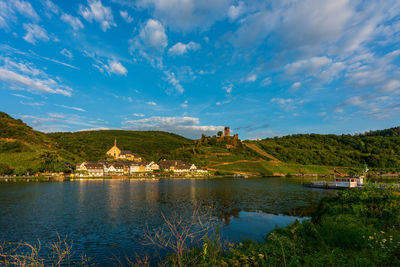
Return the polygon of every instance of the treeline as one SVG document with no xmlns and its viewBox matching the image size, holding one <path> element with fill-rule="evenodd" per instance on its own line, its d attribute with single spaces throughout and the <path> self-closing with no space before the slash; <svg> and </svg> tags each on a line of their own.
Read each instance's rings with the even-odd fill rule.
<svg viewBox="0 0 400 267">
<path fill-rule="evenodd" d="M 360 135 L 367 136 L 382 136 L 389 137 L 396 136 L 400 136 L 400 127 L 393 127 L 395 128 L 391 128 L 382 130 L 378 130 L 366 132 L 364 134 L 360 134 Z"/>
<path fill-rule="evenodd" d="M 331 135 L 309 134 L 297 134 L 288 136 L 263 139 L 259 141 L 255 141 L 260 147 L 280 160 L 286 162 L 310 165 L 350 166 L 359 166 L 366 164 L 370 167 L 398 170 L 400 167 L 400 137 L 373 136 L 357 135 L 359 136 L 345 135 Z"/>
</svg>

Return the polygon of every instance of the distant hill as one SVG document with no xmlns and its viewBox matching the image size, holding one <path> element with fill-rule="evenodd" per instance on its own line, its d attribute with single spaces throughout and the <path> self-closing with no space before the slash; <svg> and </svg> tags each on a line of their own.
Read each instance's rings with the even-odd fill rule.
<svg viewBox="0 0 400 267">
<path fill-rule="evenodd" d="M 105 159 L 106 153 L 114 144 L 115 137 L 117 140 L 117 146 L 122 150 L 130 150 L 141 155 L 144 159 L 158 161 L 161 157 L 170 155 L 173 150 L 191 145 L 193 141 L 184 137 L 175 134 L 159 131 L 135 131 L 113 130 L 100 130 L 98 131 L 64 132 L 47 134 L 48 137 L 59 145 L 63 149 L 77 155 L 83 160 L 96 160 Z"/>
<path fill-rule="evenodd" d="M 281 137 L 269 138 L 258 141 L 250 141 L 255 144 L 268 153 L 280 160 L 287 163 L 295 163 L 305 165 L 309 164 L 316 165 L 343 166 L 362 166 L 365 162 L 369 167 L 396 170 L 400 170 L 400 137 L 394 134 L 396 131 L 388 130 L 376 131 L 370 135 L 331 135 L 309 134 L 299 134 Z"/>
<path fill-rule="evenodd" d="M 11 169 L 16 173 L 21 174 L 28 172 L 32 173 L 35 172 L 48 169 L 65 170 L 66 165 L 62 162 L 67 161 L 72 162 L 78 159 L 72 154 L 59 148 L 57 142 L 50 138 L 45 134 L 41 132 L 33 130 L 30 126 L 26 125 L 22 120 L 12 118 L 4 112 L 0 112 L 0 164 L 2 164 L 2 168 L 4 171 L 4 165 Z M 52 157 L 53 162 L 49 165 L 49 157 Z"/>
<path fill-rule="evenodd" d="M 58 145 L 52 139 L 48 138 L 46 134 L 34 130 L 29 126 L 25 124 L 22 120 L 17 120 L 11 117 L 7 114 L 3 112 L 0 112 L 0 153 L 7 152 L 31 152 L 36 150 L 40 148 L 54 148 Z"/>
<path fill-rule="evenodd" d="M 135 131 L 113 130 L 50 133 L 46 134 L 33 129 L 20 120 L 15 119 L 0 111 L 0 171 L 6 167 L 18 174 L 48 170 L 60 171 L 66 169 L 65 161 L 72 165 L 87 160 L 97 160 L 104 159 L 106 151 L 113 146 L 116 137 L 118 147 L 123 150 L 130 150 L 141 155 L 147 161 L 157 161 L 162 158 L 182 160 L 206 167 L 215 172 L 229 174 L 234 173 L 261 174 L 265 175 L 307 173 L 326 174 L 331 173 L 334 168 L 347 172 L 359 172 L 365 162 L 371 170 L 388 172 L 400 170 L 400 144 L 399 127 L 356 135 L 335 135 L 301 134 L 281 137 L 269 138 L 257 141 L 247 140 L 243 142 L 232 137 L 226 138 L 209 137 L 197 140 L 191 140 L 175 134 L 159 131 Z"/>
</svg>

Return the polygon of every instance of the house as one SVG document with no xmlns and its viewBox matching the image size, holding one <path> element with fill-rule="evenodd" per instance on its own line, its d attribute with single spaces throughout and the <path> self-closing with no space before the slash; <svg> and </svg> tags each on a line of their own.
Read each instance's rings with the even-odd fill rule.
<svg viewBox="0 0 400 267">
<path fill-rule="evenodd" d="M 138 163 L 132 163 L 130 166 L 130 174 L 138 173 L 139 171 L 139 167 Z"/>
<path fill-rule="evenodd" d="M 189 172 L 196 170 L 197 168 L 194 164 L 190 164 L 182 161 L 180 160 L 168 160 L 162 159 L 164 160 L 160 160 L 158 164 L 161 169 L 168 171 L 173 171 L 178 173 L 182 173 Z"/>
<path fill-rule="evenodd" d="M 162 169 L 168 171 L 174 171 L 175 168 L 179 165 L 185 164 L 184 163 L 184 162 L 180 160 L 170 160 L 162 159 L 164 160 L 160 160 L 158 164 L 160 169 Z"/>
<path fill-rule="evenodd" d="M 86 166 L 87 162 L 82 162 L 84 163 L 77 164 L 76 167 L 76 171 L 87 171 L 87 167 Z"/>
<path fill-rule="evenodd" d="M 105 165 L 104 163 L 104 172 L 108 174 L 112 174 L 116 173 L 116 171 L 115 167 L 111 164 L 106 163 Z"/>
<path fill-rule="evenodd" d="M 203 168 L 197 168 L 197 169 L 193 171 L 193 174 L 196 176 L 205 176 L 209 175 L 209 171 L 207 169 Z"/>
<path fill-rule="evenodd" d="M 134 160 L 134 156 L 132 152 L 129 150 L 122 150 L 118 157 L 120 159 Z"/>
<path fill-rule="evenodd" d="M 115 169 L 115 173 L 113 174 L 119 175 L 123 175 L 124 173 L 124 168 L 125 170 L 124 164 L 120 163 L 114 163 L 113 166 Z"/>
<path fill-rule="evenodd" d="M 152 161 L 146 165 L 146 171 L 150 171 L 159 170 L 160 168 L 158 164 L 157 164 L 153 161 Z"/>
<path fill-rule="evenodd" d="M 103 164 L 99 163 L 87 163 L 86 165 L 87 171 L 89 176 L 103 176 L 104 174 L 104 168 Z"/>
</svg>

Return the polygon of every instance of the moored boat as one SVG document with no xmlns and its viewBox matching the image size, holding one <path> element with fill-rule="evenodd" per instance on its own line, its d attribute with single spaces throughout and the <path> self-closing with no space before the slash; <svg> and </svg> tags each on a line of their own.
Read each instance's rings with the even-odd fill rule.
<svg viewBox="0 0 400 267">
<path fill-rule="evenodd" d="M 334 180 L 333 182 L 319 181 L 313 182 L 309 184 L 306 184 L 307 187 L 317 188 L 332 189 L 343 189 L 360 188 L 364 186 L 364 182 L 365 176 L 356 176 L 352 177 L 346 176 L 342 174 L 335 170 L 334 171 L 335 175 Z M 337 178 L 336 175 L 340 175 Z"/>
</svg>

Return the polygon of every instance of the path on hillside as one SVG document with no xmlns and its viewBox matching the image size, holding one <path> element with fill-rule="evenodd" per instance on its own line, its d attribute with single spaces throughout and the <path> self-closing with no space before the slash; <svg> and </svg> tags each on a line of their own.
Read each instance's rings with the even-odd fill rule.
<svg viewBox="0 0 400 267">
<path fill-rule="evenodd" d="M 215 161 L 210 161 L 211 164 L 212 162 L 212 166 L 215 167 L 215 166 L 228 165 L 239 163 L 247 162 L 248 163 L 258 163 L 265 160 L 260 159 L 255 161 L 251 160 L 240 160 L 229 162 L 221 162 L 223 163 L 219 162 L 215 163 Z"/>
<path fill-rule="evenodd" d="M 243 143 L 250 149 L 251 149 L 259 154 L 268 158 L 271 159 L 270 163 L 275 164 L 282 164 L 283 162 L 279 160 L 270 154 L 269 154 L 257 146 L 257 145 L 249 143 Z"/>
</svg>

